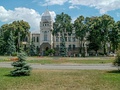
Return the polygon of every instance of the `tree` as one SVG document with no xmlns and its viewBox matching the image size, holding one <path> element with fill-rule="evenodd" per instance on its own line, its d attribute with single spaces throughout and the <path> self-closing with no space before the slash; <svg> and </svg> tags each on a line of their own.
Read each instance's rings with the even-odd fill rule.
<svg viewBox="0 0 120 90">
<path fill-rule="evenodd" d="M 91 17 L 91 18 L 89 18 L 89 20 L 87 20 L 86 24 L 87 23 L 88 26 L 89 35 L 87 36 L 87 40 L 90 42 L 88 46 L 89 46 L 89 50 L 94 50 L 96 52 L 97 55 L 97 52 L 100 48 L 101 47 L 101 32 L 100 32 L 100 28 L 101 28 L 100 23 L 101 22 L 99 17 Z M 88 19 L 88 18 L 87 19 Z"/>
<path fill-rule="evenodd" d="M 83 41 L 86 35 L 86 25 L 84 23 L 84 17 L 83 16 L 79 16 L 74 22 L 75 33 L 76 37 L 79 41 L 80 51 L 81 54 L 82 52 L 82 48 L 83 44 L 82 46 L 83 42 Z"/>
<path fill-rule="evenodd" d="M 15 40 L 15 46 L 16 46 L 16 50 L 19 50 L 19 46 L 17 45 L 23 41 L 24 41 L 25 37 L 29 34 L 30 25 L 28 23 L 22 20 L 21 21 L 15 21 L 10 24 L 5 24 L 1 26 L 1 28 L 3 32 L 3 38 L 6 43 L 9 37 L 9 35 L 11 30 L 13 34 L 13 36 Z M 20 42 L 18 42 L 18 38 L 20 40 Z M 19 34 L 20 33 L 20 35 Z M 20 39 L 19 38 L 20 38 Z"/>
<path fill-rule="evenodd" d="M 11 30 L 7 43 L 7 53 L 8 55 L 12 55 L 16 52 L 16 48 L 14 42 L 14 40 L 13 35 Z"/>
<path fill-rule="evenodd" d="M 18 61 L 13 62 L 12 65 L 13 67 L 14 65 L 14 70 L 10 72 L 12 76 L 26 76 L 30 75 L 31 67 L 28 65 L 27 64 L 25 58 L 26 60 L 25 56 L 26 56 L 24 52 L 22 51 L 21 50 L 18 54 Z"/>
<path fill-rule="evenodd" d="M 69 32 L 69 33 L 72 32 L 72 27 L 71 20 L 72 20 L 70 16 L 68 14 L 64 14 L 63 11 L 61 14 L 56 16 L 55 21 L 53 25 L 53 30 L 54 28 L 53 33 L 53 35 L 57 35 L 59 32 L 61 36 L 60 49 L 60 55 L 62 56 L 66 56 L 66 51 L 65 38 L 66 33 Z"/>
<path fill-rule="evenodd" d="M 48 49 L 45 53 L 46 56 L 51 55 L 52 55 L 56 52 L 55 51 L 54 49 Z"/>
<path fill-rule="evenodd" d="M 114 25 L 113 29 L 109 32 L 109 38 L 111 43 L 112 49 L 112 50 L 114 53 L 116 49 L 117 51 L 118 45 L 120 42 L 120 21 L 117 21 Z"/>
<path fill-rule="evenodd" d="M 0 36 L 0 55 L 3 55 L 5 51 L 5 44 L 4 40 L 2 36 Z"/>
<path fill-rule="evenodd" d="M 101 27 L 101 39 L 103 46 L 104 55 L 108 54 L 107 53 L 107 43 L 109 43 L 109 32 L 114 26 L 115 21 L 114 20 L 111 16 L 105 14 L 100 17 L 101 21 L 100 25 Z"/>
<path fill-rule="evenodd" d="M 120 71 L 120 48 L 117 52 L 117 55 L 114 62 L 114 65 L 117 66 L 119 71 Z"/>
<path fill-rule="evenodd" d="M 33 40 L 31 41 L 30 50 L 30 54 L 31 56 L 35 56 L 36 54 L 36 50 L 35 46 L 33 42 Z"/>
<path fill-rule="evenodd" d="M 96 53 L 97 54 L 98 49 L 99 51 L 100 46 L 96 43 L 89 43 L 88 47 L 89 45 L 89 50 L 94 50 Z"/>
</svg>

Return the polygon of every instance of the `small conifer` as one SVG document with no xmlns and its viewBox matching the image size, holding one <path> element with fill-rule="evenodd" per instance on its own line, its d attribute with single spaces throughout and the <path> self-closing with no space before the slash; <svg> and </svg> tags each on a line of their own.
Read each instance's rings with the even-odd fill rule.
<svg viewBox="0 0 120 90">
<path fill-rule="evenodd" d="M 12 67 L 13 65 L 15 69 L 12 71 L 11 70 L 11 75 L 14 76 L 26 76 L 30 75 L 31 69 L 31 68 L 28 64 L 27 66 L 26 59 L 26 54 L 22 51 L 21 50 L 19 54 L 18 52 L 18 60 L 12 63 Z"/>
</svg>

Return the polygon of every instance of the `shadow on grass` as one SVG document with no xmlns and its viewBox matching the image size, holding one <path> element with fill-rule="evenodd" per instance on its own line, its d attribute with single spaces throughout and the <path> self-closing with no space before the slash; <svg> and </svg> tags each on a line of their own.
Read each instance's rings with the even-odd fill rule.
<svg viewBox="0 0 120 90">
<path fill-rule="evenodd" d="M 31 75 L 22 75 L 14 76 L 10 74 L 7 74 L 3 76 L 10 77 L 27 77 Z"/>
<path fill-rule="evenodd" d="M 113 70 L 111 71 L 107 71 L 107 73 L 114 73 L 118 74 L 119 73 L 120 75 L 120 70 Z"/>
</svg>

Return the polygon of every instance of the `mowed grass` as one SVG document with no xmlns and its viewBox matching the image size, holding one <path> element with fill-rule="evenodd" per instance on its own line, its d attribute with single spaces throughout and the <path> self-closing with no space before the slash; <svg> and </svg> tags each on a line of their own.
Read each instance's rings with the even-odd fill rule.
<svg viewBox="0 0 120 90">
<path fill-rule="evenodd" d="M 27 62 L 32 63 L 47 64 L 101 64 L 112 63 L 114 61 L 114 57 L 106 57 L 108 58 L 104 57 L 89 57 L 83 58 L 79 57 L 77 58 L 71 57 L 73 58 L 67 57 L 39 57 L 35 58 L 31 57 L 33 58 L 29 57 L 28 56 Z"/>
<path fill-rule="evenodd" d="M 115 57 L 84 57 L 86 58 L 78 57 L 27 57 L 27 62 L 30 63 L 46 64 L 101 64 L 112 63 L 113 62 Z M 9 61 L 13 62 L 9 59 L 13 58 L 17 58 L 16 57 L 12 57 L 6 56 L 8 57 L 4 56 L 0 56 L 0 62 L 11 62 Z"/>
<path fill-rule="evenodd" d="M 4 68 L 0 68 L 0 90 L 120 90 L 120 73 L 117 73 L 117 71 L 110 71 L 92 70 L 33 70 L 31 74 L 31 76 L 19 77 L 12 77 L 8 76 L 9 72 L 11 69 Z"/>
</svg>

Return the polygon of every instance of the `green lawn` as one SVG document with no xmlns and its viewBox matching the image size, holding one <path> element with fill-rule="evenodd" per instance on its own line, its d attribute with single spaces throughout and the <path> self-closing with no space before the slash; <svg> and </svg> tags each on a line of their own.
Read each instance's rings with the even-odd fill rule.
<svg viewBox="0 0 120 90">
<path fill-rule="evenodd" d="M 80 57 L 27 57 L 27 61 L 28 63 L 32 63 L 47 64 L 72 64 L 70 63 L 75 64 L 101 64 L 112 63 L 114 61 L 114 57 L 88 57 L 84 58 Z M 12 62 L 11 59 L 11 58 L 15 58 L 17 57 L 4 56 L 0 56 L 0 62 Z"/>
<path fill-rule="evenodd" d="M 4 68 L 0 68 L 0 90 L 120 90 L 120 73 L 118 73 L 115 71 L 110 71 L 92 70 L 33 70 L 31 76 L 19 77 L 12 77 L 8 76 L 9 72 L 11 69 Z"/>
<path fill-rule="evenodd" d="M 75 64 L 102 64 L 111 63 L 114 61 L 112 60 L 30 60 L 26 62 L 33 63 L 47 64 L 72 64 L 70 63 Z"/>
<path fill-rule="evenodd" d="M 114 57 L 90 57 L 82 58 L 76 57 L 78 58 L 74 57 L 70 58 L 71 57 L 28 57 L 27 62 L 32 63 L 48 64 L 72 64 L 70 63 L 75 64 L 101 64 L 112 63 L 114 61 Z"/>
<path fill-rule="evenodd" d="M 9 62 L 11 57 L 9 56 L 0 56 L 0 62 Z"/>
</svg>

